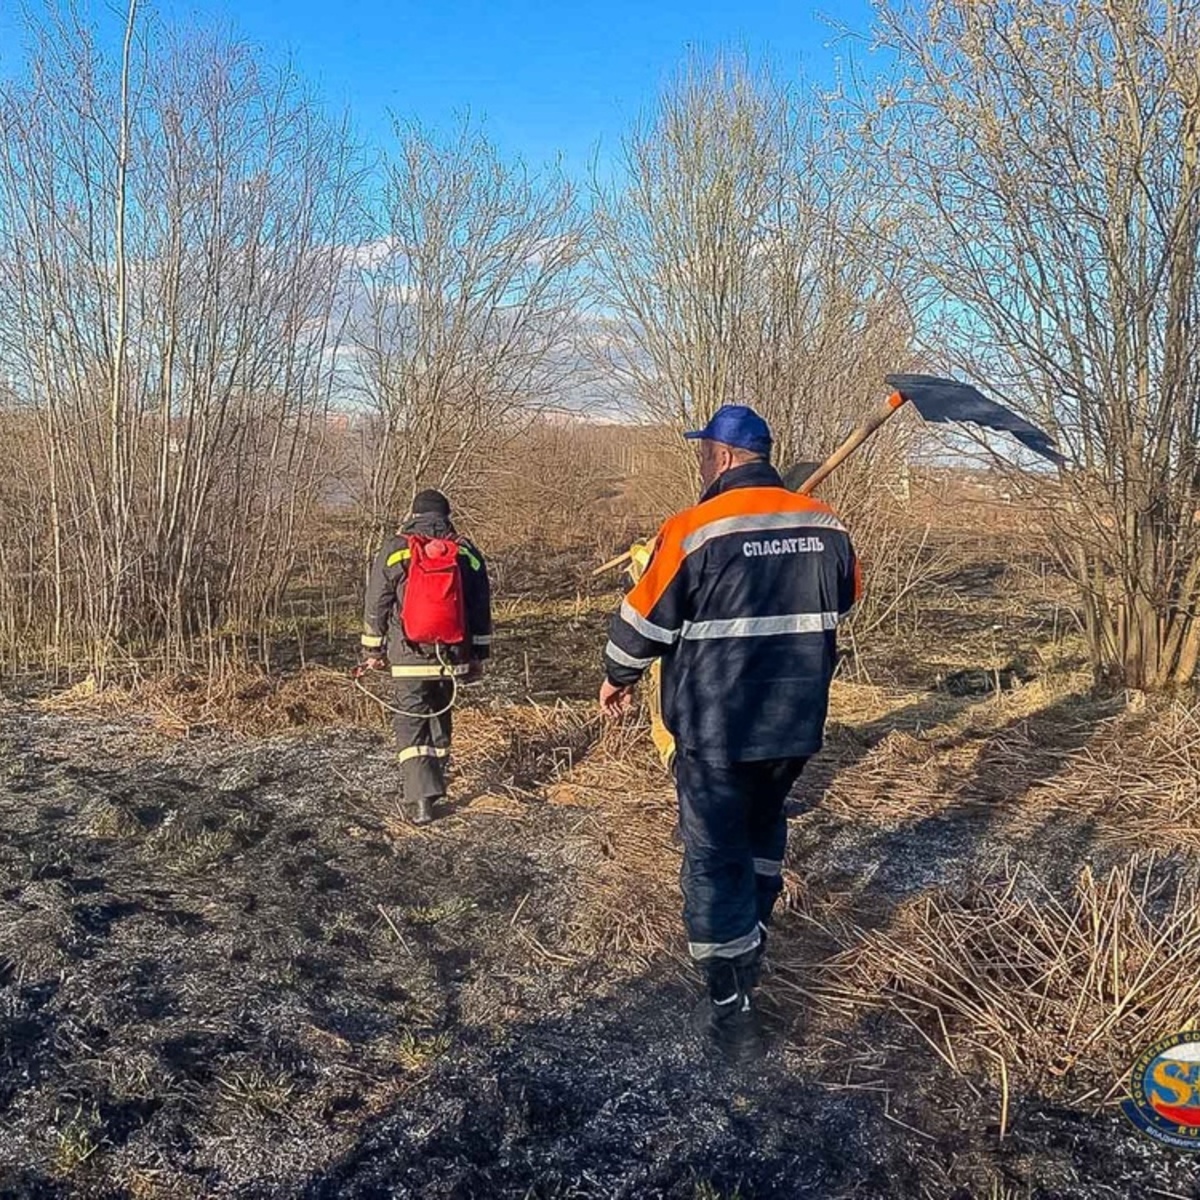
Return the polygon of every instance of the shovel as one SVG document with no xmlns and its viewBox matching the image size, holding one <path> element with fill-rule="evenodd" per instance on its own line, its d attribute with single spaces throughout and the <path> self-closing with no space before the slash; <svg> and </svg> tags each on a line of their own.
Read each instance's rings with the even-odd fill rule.
<svg viewBox="0 0 1200 1200">
<path fill-rule="evenodd" d="M 1049 435 L 1002 405 L 989 399 L 971 385 L 950 379 L 920 374 L 895 374 L 885 377 L 885 383 L 893 389 L 884 406 L 863 421 L 829 457 L 795 489 L 801 494 L 809 494 L 906 404 L 911 404 L 925 421 L 932 423 L 972 423 L 984 428 L 1008 432 L 1029 449 L 1059 467 L 1067 462 L 1058 451 Z"/>
<path fill-rule="evenodd" d="M 911 404 L 925 421 L 932 423 L 972 423 L 984 428 L 1007 432 L 1032 451 L 1058 466 L 1064 465 L 1066 461 L 1058 451 L 1049 435 L 1004 406 L 987 398 L 972 385 L 949 379 L 924 374 L 894 374 L 886 377 L 885 382 L 892 390 L 884 406 L 866 418 L 820 466 L 808 463 L 797 464 L 788 471 L 784 480 L 789 489 L 805 495 L 810 494 L 840 465 L 907 404 Z M 627 551 L 598 567 L 592 574 L 598 575 L 628 562 L 631 552 Z"/>
</svg>

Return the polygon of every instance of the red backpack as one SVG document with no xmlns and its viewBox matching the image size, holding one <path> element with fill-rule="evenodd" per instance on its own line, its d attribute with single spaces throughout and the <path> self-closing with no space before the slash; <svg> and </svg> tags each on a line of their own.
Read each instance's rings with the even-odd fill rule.
<svg viewBox="0 0 1200 1200">
<path fill-rule="evenodd" d="M 407 534 L 410 557 L 400 619 L 405 638 L 411 643 L 453 646 L 463 644 L 467 639 L 466 610 L 460 562 L 460 545 L 453 537 L 431 538 Z"/>
</svg>

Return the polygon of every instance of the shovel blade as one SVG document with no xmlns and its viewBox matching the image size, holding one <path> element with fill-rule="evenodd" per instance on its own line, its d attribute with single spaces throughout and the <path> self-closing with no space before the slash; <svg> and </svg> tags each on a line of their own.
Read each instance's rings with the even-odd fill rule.
<svg viewBox="0 0 1200 1200">
<path fill-rule="evenodd" d="M 792 491 L 799 491 L 800 487 L 819 469 L 822 463 L 813 461 L 803 461 L 795 464 L 782 474 L 784 487 Z"/>
<path fill-rule="evenodd" d="M 1003 405 L 986 397 L 971 385 L 950 379 L 920 374 L 897 374 L 887 376 L 885 382 L 915 407 L 924 420 L 933 423 L 972 423 L 985 428 L 1007 432 L 1030 450 L 1058 466 L 1065 466 L 1066 460 L 1058 451 L 1050 435 Z"/>
</svg>

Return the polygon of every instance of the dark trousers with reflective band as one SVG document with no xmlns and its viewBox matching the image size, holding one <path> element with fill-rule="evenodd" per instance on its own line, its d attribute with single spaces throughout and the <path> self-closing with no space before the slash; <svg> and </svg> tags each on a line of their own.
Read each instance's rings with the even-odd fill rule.
<svg viewBox="0 0 1200 1200">
<path fill-rule="evenodd" d="M 787 822 L 783 803 L 807 761 L 804 757 L 739 763 L 708 763 L 681 750 L 675 760 L 675 773 L 684 855 L 681 880 L 684 902 L 684 918 L 693 959 L 732 958 L 754 948 L 760 939 L 759 924 L 766 926 L 782 887 L 782 865 L 786 849 Z"/>
<path fill-rule="evenodd" d="M 446 794 L 446 771 L 450 751 L 452 724 L 451 702 L 453 682 L 445 679 L 415 679 L 395 678 L 394 682 L 394 707 L 402 711 L 393 714 L 393 726 L 397 738 L 405 802 L 412 804 L 423 798 L 436 799 Z"/>
</svg>

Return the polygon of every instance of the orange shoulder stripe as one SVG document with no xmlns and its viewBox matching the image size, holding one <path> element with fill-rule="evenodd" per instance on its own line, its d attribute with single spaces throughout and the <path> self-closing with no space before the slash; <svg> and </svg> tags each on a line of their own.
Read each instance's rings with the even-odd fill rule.
<svg viewBox="0 0 1200 1200">
<path fill-rule="evenodd" d="M 674 525 L 684 514 L 678 514 L 665 522 L 656 538 L 654 548 L 646 570 L 625 599 L 634 610 L 648 619 L 651 611 L 670 585 L 686 557 L 682 543 L 682 535 L 675 530 Z"/>
<path fill-rule="evenodd" d="M 653 555 L 646 571 L 625 600 L 646 619 L 677 574 L 687 556 L 684 543 L 689 536 L 710 523 L 730 517 L 763 515 L 775 512 L 809 512 L 836 516 L 830 506 L 810 496 L 800 495 L 782 487 L 734 488 L 675 515 L 664 523 L 657 538 Z"/>
<path fill-rule="evenodd" d="M 808 496 L 803 496 L 781 487 L 734 488 L 679 514 L 668 523 L 681 522 L 681 539 L 712 522 L 730 517 L 758 515 L 776 512 L 814 512 L 834 516 L 833 510 L 825 503 Z"/>
</svg>

